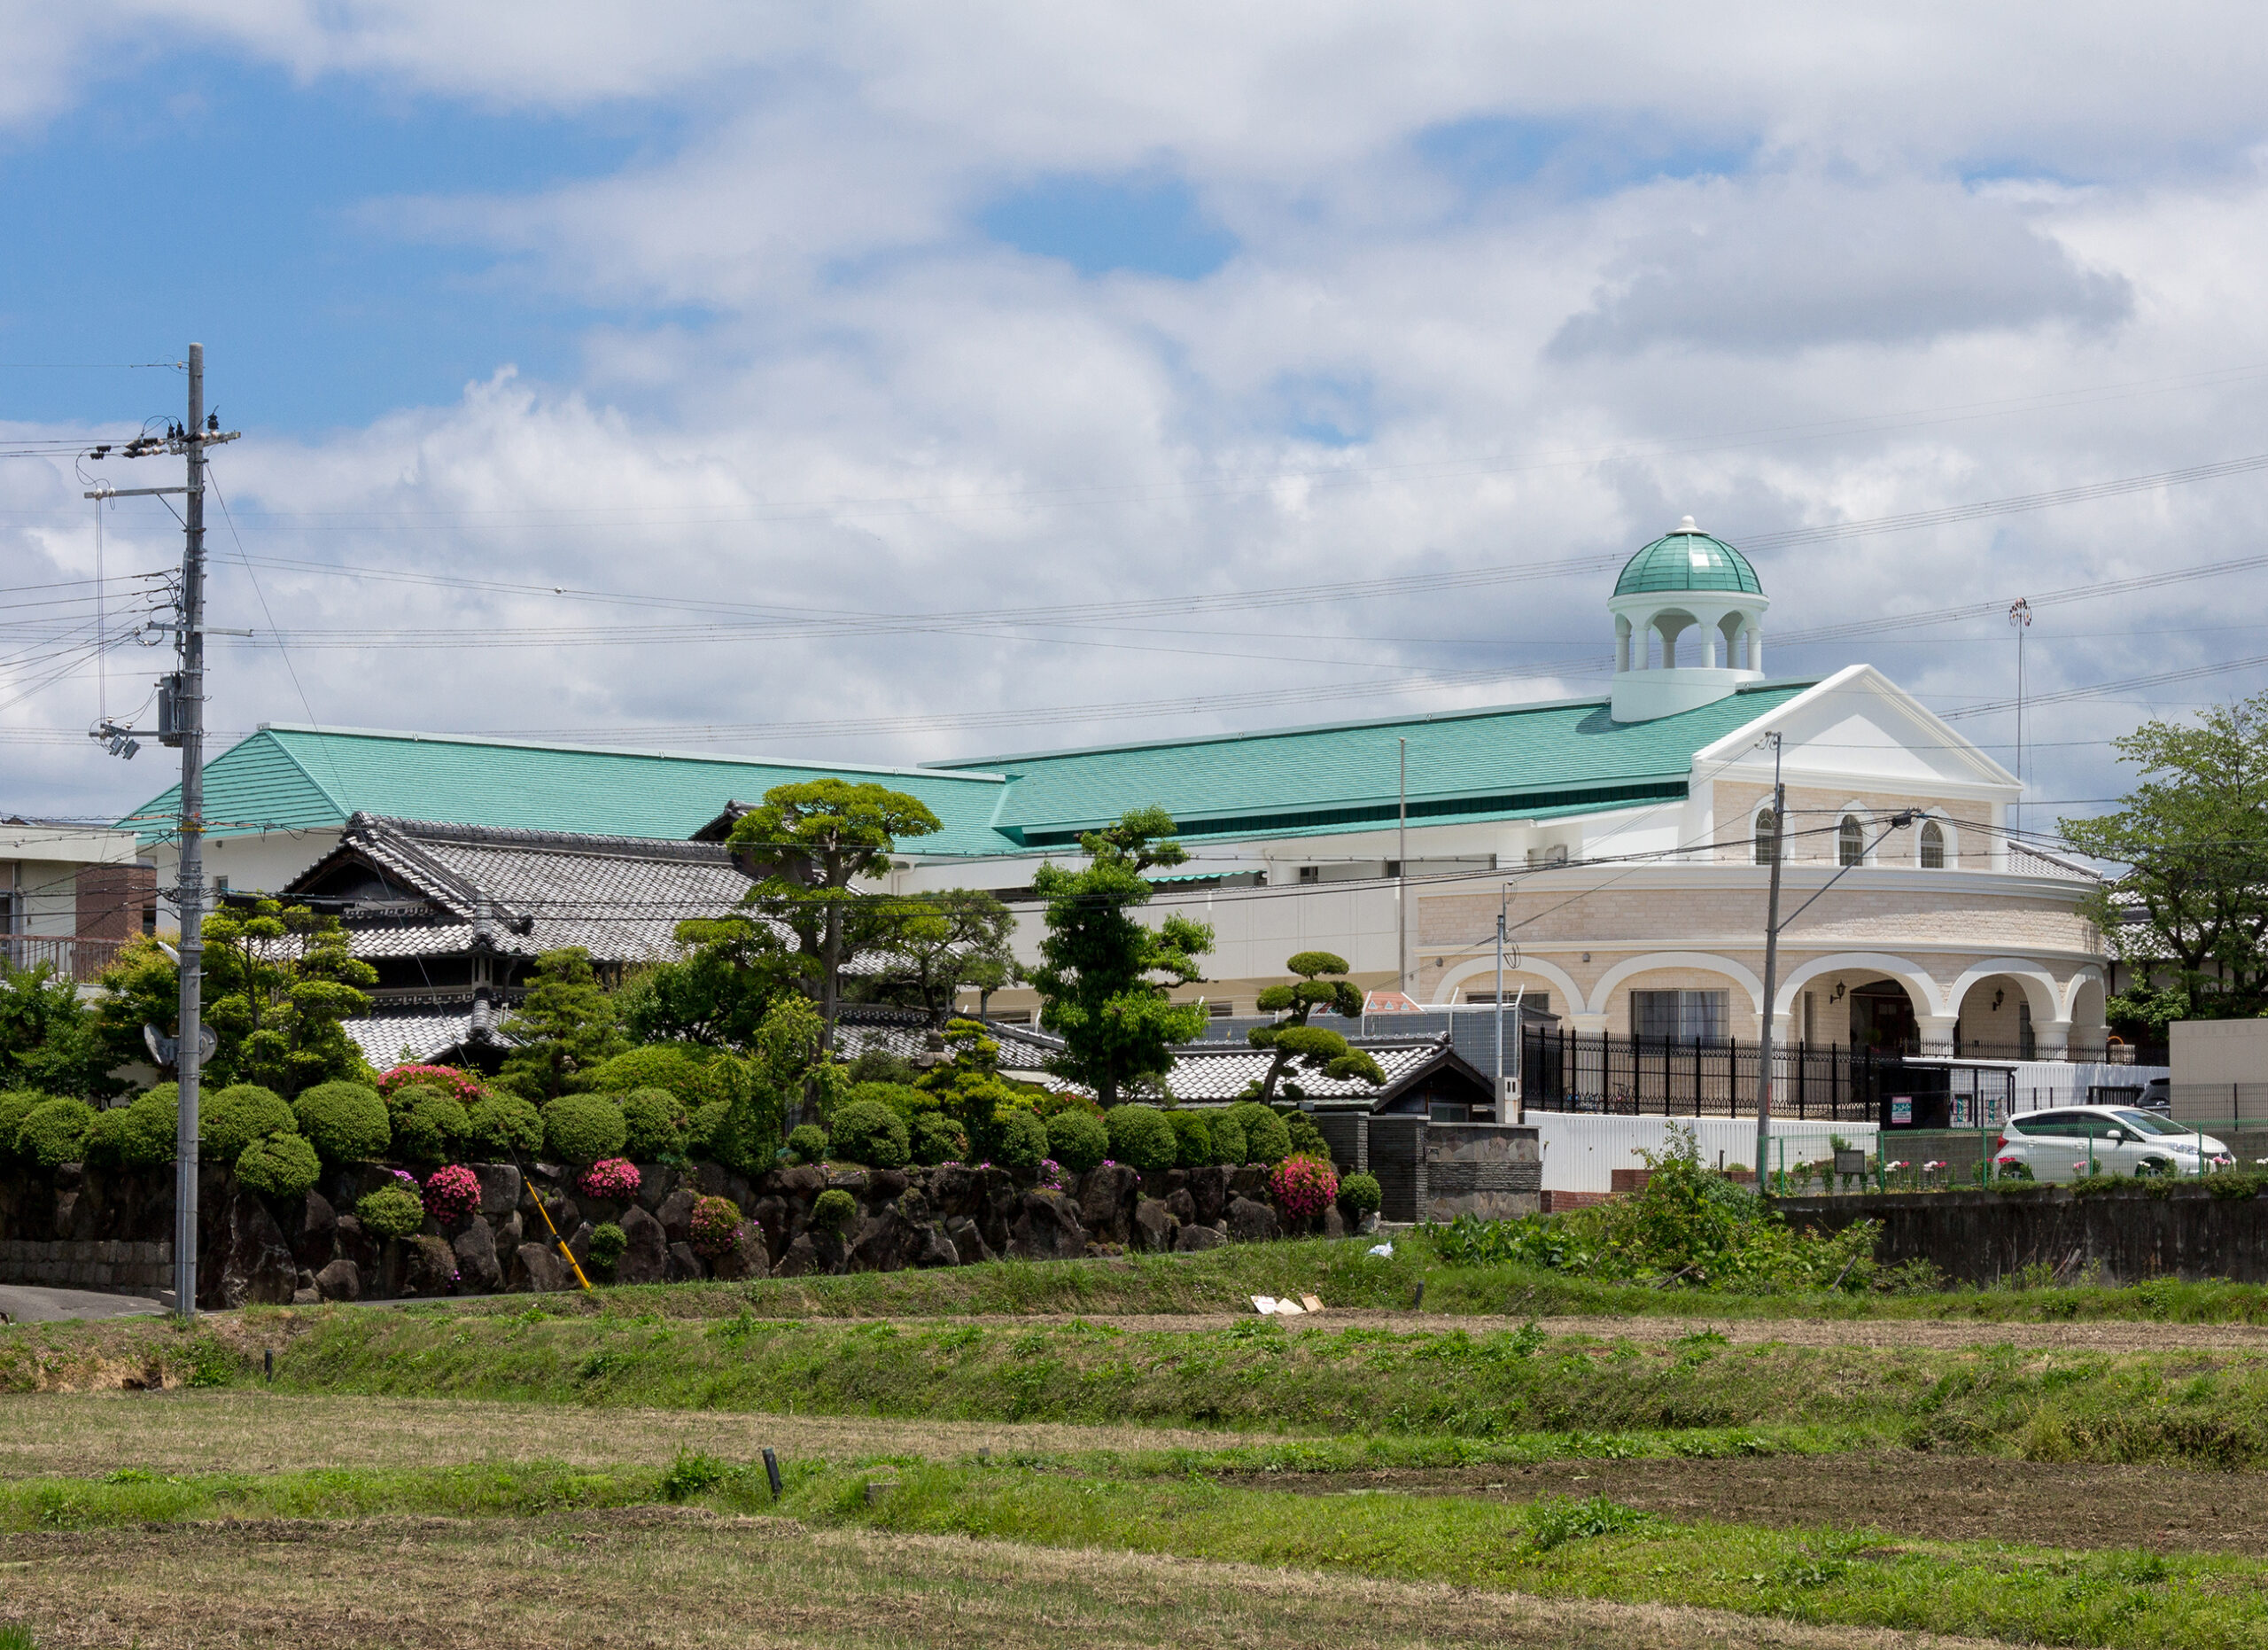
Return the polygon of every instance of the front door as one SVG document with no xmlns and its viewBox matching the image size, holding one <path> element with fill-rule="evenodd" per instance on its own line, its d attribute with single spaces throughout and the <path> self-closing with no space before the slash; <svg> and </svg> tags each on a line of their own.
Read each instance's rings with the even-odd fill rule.
<svg viewBox="0 0 2268 1650">
<path fill-rule="evenodd" d="M 1884 980 L 1854 988 L 1851 992 L 1852 1047 L 1888 1053 L 1907 1053 L 1918 1051 L 1918 1028 L 1912 1003 L 1904 988 L 1893 981 Z"/>
</svg>

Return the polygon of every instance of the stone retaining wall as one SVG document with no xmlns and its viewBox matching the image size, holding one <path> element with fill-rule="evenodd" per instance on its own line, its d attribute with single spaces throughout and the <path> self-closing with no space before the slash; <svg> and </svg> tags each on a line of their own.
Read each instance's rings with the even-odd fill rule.
<svg viewBox="0 0 2268 1650">
<path fill-rule="evenodd" d="M 1185 1252 L 1290 1234 L 1270 1196 L 1267 1169 L 1220 1167 L 1146 1174 L 1110 1164 L 1052 1187 L 995 1167 L 868 1170 L 806 1166 L 745 1178 L 715 1164 L 641 1164 L 639 1194 L 619 1202 L 582 1195 L 574 1171 L 551 1164 L 470 1164 L 482 1188 L 478 1207 L 464 1219 L 389 1241 L 365 1231 L 353 1211 L 361 1197 L 393 1178 L 388 1166 L 367 1163 L 333 1170 L 307 1195 L 265 1199 L 239 1187 L 226 1170 L 201 1171 L 198 1302 L 205 1307 L 571 1288 L 577 1279 L 546 1226 L 546 1213 L 592 1280 L 632 1283 L 825 1274 L 959 1265 L 1001 1258 L 1068 1258 L 1131 1251 Z M 116 1172 L 66 1165 L 48 1175 L 20 1169 L 0 1176 L 0 1280 L 144 1291 L 170 1286 L 173 1171 Z M 728 1196 L 746 1216 L 735 1240 L 723 1253 L 700 1254 L 692 1247 L 694 1205 L 703 1196 Z M 841 1231 L 816 1226 L 812 1213 L 819 1194 L 833 1187 L 850 1193 L 856 1215 Z M 598 1226 L 620 1227 L 629 1246 L 610 1275 L 598 1269 L 590 1249 Z M 1336 1208 L 1309 1229 L 1338 1236 L 1348 1229 Z"/>
</svg>

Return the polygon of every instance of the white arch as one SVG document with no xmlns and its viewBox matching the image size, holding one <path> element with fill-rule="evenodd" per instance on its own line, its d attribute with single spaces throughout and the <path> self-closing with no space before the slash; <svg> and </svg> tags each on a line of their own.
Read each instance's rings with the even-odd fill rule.
<svg viewBox="0 0 2268 1650">
<path fill-rule="evenodd" d="M 2102 970 L 2094 965 L 2085 965 L 2077 969 L 2063 989 L 2061 997 L 2062 1010 L 2061 1017 L 2068 1020 L 2072 1018 L 2079 990 L 2091 982 L 2104 992 L 2106 1000 L 2109 994 L 2107 981 Z"/>
<path fill-rule="evenodd" d="M 1910 862 L 1918 868 L 1922 864 L 1922 827 L 1934 823 L 1940 831 L 1944 849 L 1945 868 L 1957 868 L 1959 865 L 1959 832 L 1955 822 L 1946 815 L 1938 811 L 1926 811 L 1915 822 Z"/>
<path fill-rule="evenodd" d="M 1629 959 L 1609 969 L 1594 988 L 1588 1012 L 1604 1016 L 1616 987 L 1636 974 L 1661 969 L 1687 969 L 1718 974 L 1739 983 L 1750 995 L 1751 1011 L 1759 1012 L 1764 992 L 1760 979 L 1742 964 L 1718 954 L 1691 952 L 1662 952 Z"/>
<path fill-rule="evenodd" d="M 1554 963 L 1524 954 L 1516 966 L 1508 959 L 1505 971 L 1508 978 L 1520 973 L 1541 977 L 1563 994 L 1568 1014 L 1582 1012 L 1585 992 L 1571 976 Z M 1493 954 L 1476 961 L 1462 964 L 1444 974 L 1435 988 L 1434 1003 L 1454 1004 L 1456 991 L 1483 977 L 1494 983 L 1495 963 Z"/>
<path fill-rule="evenodd" d="M 1938 984 L 1919 965 L 1907 959 L 1887 953 L 1856 952 L 1829 954 L 1795 968 L 1779 986 L 1775 1016 L 1789 1015 L 1802 986 L 1825 974 L 1845 971 L 1868 971 L 1890 977 L 1899 982 L 1914 1000 L 1917 1016 L 1948 1016 Z"/>
<path fill-rule="evenodd" d="M 1846 818 L 1855 818 L 1859 824 L 1862 855 L 1860 866 L 1875 866 L 1879 860 L 1879 848 L 1875 843 L 1876 821 L 1873 811 L 1860 801 L 1847 801 L 1837 809 L 1835 815 L 1834 852 L 1829 856 L 1833 863 L 1840 865 L 1841 825 Z"/>
<path fill-rule="evenodd" d="M 2024 991 L 2035 1023 L 2065 1020 L 2063 992 L 2045 965 L 2021 958 L 1996 958 L 1975 964 L 1964 971 L 1951 986 L 1951 1012 L 1958 1016 L 1969 989 L 1989 977 L 2005 975 L 2016 979 Z"/>
</svg>

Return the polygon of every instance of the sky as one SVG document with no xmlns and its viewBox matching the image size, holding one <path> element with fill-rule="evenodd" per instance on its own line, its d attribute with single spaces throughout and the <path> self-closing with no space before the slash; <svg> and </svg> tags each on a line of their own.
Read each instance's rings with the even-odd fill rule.
<svg viewBox="0 0 2268 1650">
<path fill-rule="evenodd" d="M 208 400 L 242 440 L 216 453 L 210 623 L 257 634 L 214 642 L 211 720 L 223 744 L 265 720 L 466 732 L 889 764 L 1604 693 L 1613 564 L 1686 515 L 1756 552 L 1775 676 L 1872 662 L 2011 765 L 2017 650 L 2006 605 L 2025 595 L 2027 827 L 2104 807 L 2129 781 L 2109 742 L 2136 725 L 2268 689 L 2268 564 L 2194 579 L 2161 576 L 2261 554 L 2268 432 L 2265 30 L 2250 7 L 1371 4 L 796 5 L 260 0 L 1 6 L 0 451 L 0 813 L 115 818 L 164 788 L 166 751 L 120 762 L 84 736 L 97 712 L 140 716 L 165 655 L 127 639 L 181 545 L 167 502 L 82 493 L 178 483 L 175 463 L 43 455 L 182 416 L 186 344 L 206 345 Z M 2096 485 L 2207 467 L 2210 477 L 2115 490 Z M 98 552 L 110 650 L 92 658 Z M 2042 508 L 1962 509 L 2093 487 Z"/>
</svg>

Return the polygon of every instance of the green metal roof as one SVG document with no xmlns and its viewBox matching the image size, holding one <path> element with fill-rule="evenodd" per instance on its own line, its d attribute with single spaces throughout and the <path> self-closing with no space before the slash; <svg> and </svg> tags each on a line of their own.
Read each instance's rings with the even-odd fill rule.
<svg viewBox="0 0 2268 1650">
<path fill-rule="evenodd" d="M 1682 797 L 1695 753 L 1814 684 L 1759 684 L 1695 710 L 1641 723 L 1615 724 L 1604 699 L 1511 706 L 1239 735 L 990 759 L 967 766 L 1008 775 L 992 821 L 1004 835 L 1029 847 L 1058 846 L 1140 806 L 1163 806 L 1189 837 L 1253 836 L 1379 829 L 1396 821 L 1399 742 L 1407 739 L 1409 817 L 1416 824 L 1535 816 L 1539 810 L 1585 811 Z"/>
<path fill-rule="evenodd" d="M 1751 564 L 1735 546 L 1694 528 L 1689 517 L 1681 528 L 1650 543 L 1636 553 L 1621 571 L 1614 593 L 1617 596 L 1657 592 L 1714 591 L 1762 595 L 1761 586 Z"/>
<path fill-rule="evenodd" d="M 206 813 L 213 836 L 339 829 L 353 812 L 467 824 L 683 840 L 719 816 L 728 801 L 755 802 L 773 785 L 831 776 L 876 781 L 919 797 L 940 817 L 943 830 L 902 844 L 913 855 L 983 857 L 1066 846 L 1136 806 L 1164 806 L 1187 837 L 1221 839 L 1332 834 L 1390 828 L 1397 818 L 1397 742 L 1408 741 L 1410 821 L 1421 825 L 1541 818 L 1682 798 L 1695 753 L 1814 685 L 1797 681 L 1750 686 L 1708 706 L 1641 723 L 1616 724 L 1597 698 L 901 768 L 869 767 L 417 734 L 277 725 L 260 729 L 207 764 Z M 170 830 L 178 805 L 171 788 L 120 823 L 152 840 Z"/>
<path fill-rule="evenodd" d="M 206 769 L 206 814 L 214 837 L 299 829 L 336 829 L 357 810 L 409 819 L 681 840 L 715 819 L 731 799 L 754 803 L 773 786 L 829 776 L 874 780 L 920 798 L 938 815 L 944 829 L 909 844 L 943 852 L 991 853 L 1007 846 L 987 824 L 1004 782 L 985 774 L 819 765 L 739 757 L 680 754 L 456 736 L 275 725 L 262 728 L 212 760 Z M 177 785 L 120 822 L 148 837 L 162 834 L 178 813 Z"/>
</svg>

